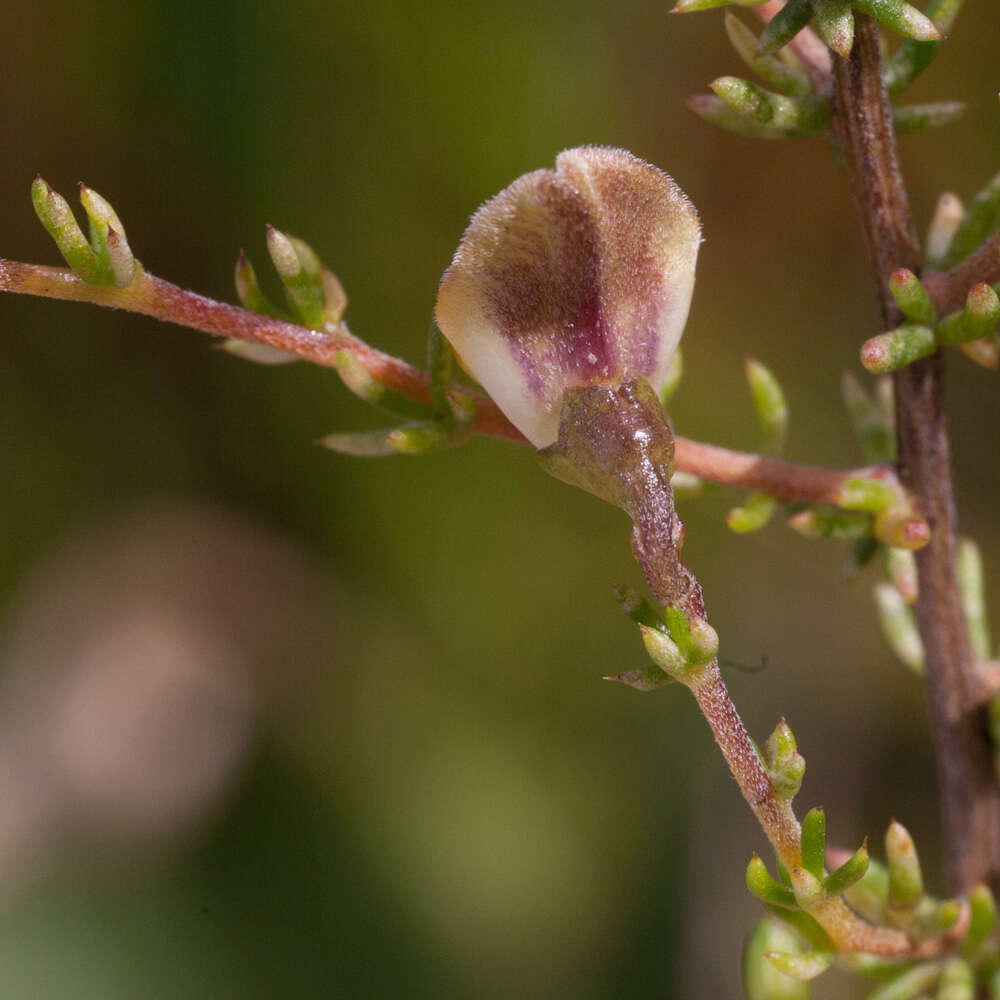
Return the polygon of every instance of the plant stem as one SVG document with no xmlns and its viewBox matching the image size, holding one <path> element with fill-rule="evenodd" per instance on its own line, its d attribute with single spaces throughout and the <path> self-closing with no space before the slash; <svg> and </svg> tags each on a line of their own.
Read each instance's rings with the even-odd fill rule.
<svg viewBox="0 0 1000 1000">
<path fill-rule="evenodd" d="M 974 665 L 962 608 L 956 570 L 956 518 L 950 464 L 950 446 L 944 406 L 943 357 L 940 351 L 895 373 L 900 480 L 914 493 L 932 530 L 930 543 L 917 555 L 920 589 L 916 612 L 925 654 L 927 695 L 940 781 L 949 889 L 958 894 L 978 882 L 993 882 L 1000 871 L 1000 795 L 982 709 L 969 709 L 975 685 Z M 878 30 L 869 18 L 858 15 L 854 48 L 849 60 L 834 57 L 834 127 L 843 151 L 878 286 L 884 329 L 898 325 L 901 318 L 888 290 L 887 279 L 895 268 L 919 269 L 919 253 L 899 164 L 889 102 L 881 81 Z"/>
<path fill-rule="evenodd" d="M 379 383 L 415 401 L 430 404 L 427 374 L 404 361 L 376 349 L 352 334 L 343 322 L 321 332 L 216 301 L 181 288 L 139 269 L 134 280 L 124 288 L 88 285 L 68 269 L 28 264 L 0 258 L 0 290 L 124 309 L 222 337 L 234 338 L 279 349 L 319 366 L 335 367 L 338 352 L 348 350 Z M 769 493 L 781 502 L 836 504 L 844 480 L 875 475 L 892 486 L 895 473 L 884 467 L 839 470 L 788 462 L 676 437 L 676 468 L 714 482 Z M 469 399 L 476 409 L 471 431 L 523 443 L 525 439 L 487 396 L 454 384 L 449 393 Z"/>
</svg>

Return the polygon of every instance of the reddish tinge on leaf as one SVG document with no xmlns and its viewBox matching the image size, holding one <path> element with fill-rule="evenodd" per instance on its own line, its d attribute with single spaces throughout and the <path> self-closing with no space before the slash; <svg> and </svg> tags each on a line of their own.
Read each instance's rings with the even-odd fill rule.
<svg viewBox="0 0 1000 1000">
<path fill-rule="evenodd" d="M 598 384 L 617 384 L 642 375 L 659 391 L 684 327 L 693 288 L 695 263 L 701 236 L 696 209 L 670 176 L 621 149 L 582 147 L 559 154 L 555 170 L 539 170 L 520 177 L 476 212 L 441 283 L 436 310 L 438 325 L 464 364 L 525 436 L 539 449 L 556 440 L 562 399 L 567 389 Z"/>
</svg>

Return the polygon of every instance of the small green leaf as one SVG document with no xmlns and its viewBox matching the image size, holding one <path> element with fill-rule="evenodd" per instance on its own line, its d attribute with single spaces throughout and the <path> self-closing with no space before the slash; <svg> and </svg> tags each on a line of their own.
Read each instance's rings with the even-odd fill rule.
<svg viewBox="0 0 1000 1000">
<path fill-rule="evenodd" d="M 958 554 L 958 576 L 963 608 L 973 653 L 976 657 L 984 660 L 991 657 L 992 645 L 986 611 L 983 565 L 979 549 L 975 542 L 967 537 L 960 540 Z"/>
<path fill-rule="evenodd" d="M 745 371 L 751 394 L 764 449 L 773 452 L 780 452 L 786 437 L 788 421 L 788 409 L 784 393 L 777 379 L 769 369 L 753 358 L 747 358 L 745 362 Z"/>
<path fill-rule="evenodd" d="M 959 958 L 951 958 L 946 963 L 941 973 L 936 1000 L 975 1000 L 976 990 L 975 976 L 973 970 L 966 962 Z"/>
<path fill-rule="evenodd" d="M 746 884 L 749 891 L 760 900 L 765 903 L 784 908 L 793 909 L 798 905 L 793 890 L 773 878 L 768 871 L 766 865 L 760 857 L 755 853 L 748 864 L 746 871 Z"/>
<path fill-rule="evenodd" d="M 865 512 L 847 511 L 834 508 L 810 508 L 797 513 L 789 519 L 788 526 L 801 535 L 808 538 L 835 540 L 854 540 L 870 536 L 873 530 L 873 522 L 871 516 Z"/>
<path fill-rule="evenodd" d="M 783 798 L 792 799 L 800 790 L 806 767 L 806 762 L 803 756 L 799 753 L 794 734 L 783 718 L 764 744 L 763 758 L 768 776 L 776 794 Z"/>
<path fill-rule="evenodd" d="M 676 644 L 689 666 L 697 667 L 706 665 L 717 656 L 719 645 L 718 635 L 709 623 L 703 618 L 687 616 L 680 607 L 672 605 L 665 608 L 665 621 L 671 637 Z"/>
<path fill-rule="evenodd" d="M 429 329 L 427 351 L 429 379 L 429 390 L 432 412 L 437 419 L 449 425 L 455 423 L 455 414 L 449 401 L 447 391 L 451 382 L 453 350 L 438 328 L 436 321 L 432 318 Z"/>
<path fill-rule="evenodd" d="M 886 583 L 880 583 L 875 588 L 875 597 L 881 629 L 888 643 L 899 660 L 915 673 L 920 674 L 924 668 L 924 654 L 921 640 L 912 611 L 904 602 L 896 588 Z"/>
<path fill-rule="evenodd" d="M 961 101 L 944 101 L 910 105 L 897 105 L 892 108 L 894 127 L 897 134 L 914 134 L 930 128 L 947 126 L 961 120 L 968 111 L 968 105 Z"/>
<path fill-rule="evenodd" d="M 751 533 L 762 528 L 770 521 L 777 507 L 777 502 L 770 494 L 756 492 L 748 495 L 743 505 L 731 509 L 726 516 L 726 523 L 731 530 L 739 534 Z"/>
<path fill-rule="evenodd" d="M 945 344 L 955 344 L 977 340 L 992 333 L 1000 320 L 1000 297 L 991 285 L 981 282 L 970 289 L 963 309 L 944 318 L 936 329 L 936 335 L 939 342 Z"/>
<path fill-rule="evenodd" d="M 973 199 L 956 231 L 942 262 L 945 267 L 953 266 L 966 257 L 980 245 L 997 227 L 1000 222 L 1000 173 L 997 173 Z"/>
<path fill-rule="evenodd" d="M 682 682 L 687 679 L 692 666 L 672 638 L 658 628 L 640 625 L 640 630 L 646 650 L 655 665 L 668 676 Z"/>
<path fill-rule="evenodd" d="M 833 895 L 841 894 L 861 880 L 869 869 L 870 860 L 865 842 L 851 857 L 826 878 L 824 886 L 828 894 Z"/>
<path fill-rule="evenodd" d="M 910 270 L 904 268 L 893 271 L 888 283 L 890 291 L 897 305 L 907 320 L 913 323 L 930 326 L 935 323 L 937 316 L 935 307 L 919 278 Z"/>
<path fill-rule="evenodd" d="M 914 553 L 910 550 L 886 546 L 885 551 L 885 560 L 887 573 L 892 584 L 900 595 L 905 604 L 914 605 L 919 594 L 919 581 Z"/>
<path fill-rule="evenodd" d="M 989 887 L 984 884 L 979 884 L 969 891 L 967 898 L 970 906 L 970 925 L 961 946 L 962 954 L 966 959 L 972 960 L 981 946 L 997 923 L 997 910 L 994 897 Z"/>
<path fill-rule="evenodd" d="M 853 0 L 854 6 L 859 10 L 867 14 L 891 30 L 907 38 L 926 42 L 940 40 L 941 34 L 930 19 L 904 0 Z"/>
<path fill-rule="evenodd" d="M 868 995 L 868 1000 L 919 1000 L 927 995 L 927 990 L 932 989 L 939 979 L 941 968 L 940 963 L 922 963 L 904 968 L 901 972 Z"/>
<path fill-rule="evenodd" d="M 826 98 L 811 94 L 798 97 L 789 97 L 770 92 L 748 81 L 729 76 L 718 78 L 710 84 L 711 90 L 733 111 L 759 126 L 774 129 L 791 138 L 806 138 L 823 134 L 829 130 L 831 118 L 830 102 Z M 775 23 L 780 14 L 770 24 Z M 789 6 L 797 1 L 791 0 Z"/>
<path fill-rule="evenodd" d="M 66 200 L 49 186 L 42 178 L 37 177 L 31 188 L 32 203 L 39 219 L 73 272 L 86 283 L 96 285 L 112 285 L 115 280 L 115 275 L 108 260 L 101 257 L 90 244 L 80 228 Z"/>
<path fill-rule="evenodd" d="M 613 588 L 616 601 L 623 612 L 636 624 L 665 631 L 665 624 L 662 617 L 662 613 L 633 588 L 617 585 Z"/>
<path fill-rule="evenodd" d="M 813 11 L 810 0 L 788 0 L 784 7 L 773 17 L 767 25 L 759 41 L 758 50 L 762 53 L 773 52 L 787 44 L 803 29 L 807 26 L 813 15 Z"/>
<path fill-rule="evenodd" d="M 255 270 L 252 264 L 245 254 L 241 251 L 235 266 L 234 278 L 237 294 L 243 306 L 252 311 L 275 318 L 288 319 L 288 315 L 272 304 L 260 287 Z"/>
<path fill-rule="evenodd" d="M 885 844 L 889 875 L 888 902 L 890 914 L 894 911 L 908 913 L 918 904 L 923 895 L 923 882 L 921 868 L 915 845 L 908 831 L 898 822 L 893 820 L 886 833 Z"/>
<path fill-rule="evenodd" d="M 885 406 L 880 398 L 869 395 L 853 373 L 845 372 L 842 377 L 841 386 L 842 397 L 853 428 L 861 444 L 866 457 L 872 462 L 889 462 L 895 460 L 894 406 Z M 883 378 L 878 384 L 887 384 L 891 396 L 891 381 Z"/>
<path fill-rule="evenodd" d="M 808 983 L 794 979 L 778 971 L 764 956 L 769 953 L 795 954 L 801 951 L 799 939 L 791 930 L 773 918 L 766 918 L 760 922 L 748 938 L 744 946 L 742 958 L 742 970 L 743 988 L 746 1000 L 810 1000 L 811 992 Z"/>
<path fill-rule="evenodd" d="M 861 348 L 861 362 L 866 369 L 874 374 L 883 374 L 895 371 L 921 358 L 929 356 L 936 350 L 937 346 L 934 330 L 929 327 L 915 324 L 908 324 L 869 339 Z"/>
<path fill-rule="evenodd" d="M 939 197 L 928 231 L 926 243 L 926 250 L 929 263 L 935 267 L 941 268 L 956 233 L 964 217 L 964 206 L 958 196 L 951 192 L 944 192 Z"/>
<path fill-rule="evenodd" d="M 855 476 L 845 480 L 837 491 L 836 502 L 838 506 L 846 510 L 878 513 L 889 508 L 898 503 L 899 499 L 895 490 L 885 483 L 871 477 Z"/>
<path fill-rule="evenodd" d="M 854 32 L 854 19 L 850 0 L 813 0 L 816 29 L 822 39 L 832 50 L 845 59 L 850 55 L 853 46 Z"/>
<path fill-rule="evenodd" d="M 406 417 L 423 418 L 428 416 L 428 408 L 405 397 L 386 387 L 376 380 L 351 352 L 343 350 L 336 354 L 337 371 L 345 385 L 350 391 L 366 402 L 379 407 L 389 412 Z"/>
<path fill-rule="evenodd" d="M 826 847 L 826 819 L 824 809 L 816 807 L 808 811 L 802 822 L 801 831 L 801 848 L 804 868 L 818 881 L 824 878 L 824 862 Z"/>
<path fill-rule="evenodd" d="M 99 193 L 80 183 L 80 199 L 90 223 L 90 243 L 97 256 L 111 268 L 114 286 L 121 288 L 130 284 L 136 274 L 137 264 L 128 244 L 123 225 L 111 205 Z"/>
<path fill-rule="evenodd" d="M 288 304 L 293 314 L 302 324 L 312 329 L 323 329 L 325 322 L 325 301 L 322 276 L 322 264 L 312 248 L 303 241 L 269 226 L 266 230 L 267 247 L 276 270 L 284 286 Z"/>
<path fill-rule="evenodd" d="M 835 958 L 835 951 L 821 951 L 814 949 L 804 954 L 797 954 L 770 952 L 765 956 L 779 971 L 798 980 L 808 981 L 817 977 L 829 969 L 832 965 Z"/>
<path fill-rule="evenodd" d="M 800 96 L 810 93 L 812 88 L 809 76 L 798 61 L 785 50 L 775 55 L 763 55 L 759 53 L 757 35 L 738 18 L 727 10 L 725 17 L 725 27 L 731 44 L 750 69 L 754 72 L 769 86 L 787 95 Z"/>
</svg>

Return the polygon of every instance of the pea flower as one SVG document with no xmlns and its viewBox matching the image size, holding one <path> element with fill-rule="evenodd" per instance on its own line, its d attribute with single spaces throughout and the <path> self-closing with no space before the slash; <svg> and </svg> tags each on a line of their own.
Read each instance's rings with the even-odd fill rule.
<svg viewBox="0 0 1000 1000">
<path fill-rule="evenodd" d="M 687 196 L 668 175 L 624 150 L 590 146 L 561 152 L 554 170 L 544 169 L 525 174 L 477 210 L 441 283 L 436 310 L 437 322 L 462 362 L 517 427 L 540 450 L 557 439 L 562 401 L 567 390 L 596 385 L 618 385 L 642 376 L 659 392 L 685 325 L 693 288 L 695 263 L 701 236 L 697 213 Z"/>
</svg>

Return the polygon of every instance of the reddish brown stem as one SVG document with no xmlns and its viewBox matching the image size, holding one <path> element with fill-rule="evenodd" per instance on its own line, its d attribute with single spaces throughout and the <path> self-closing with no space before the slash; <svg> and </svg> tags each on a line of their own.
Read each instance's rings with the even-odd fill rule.
<svg viewBox="0 0 1000 1000">
<path fill-rule="evenodd" d="M 917 555 L 920 589 L 916 610 L 925 656 L 928 702 L 940 780 L 950 890 L 960 893 L 979 881 L 992 882 L 1000 869 L 1000 797 L 982 710 L 968 710 L 975 684 L 974 665 L 961 603 L 956 570 L 956 524 L 943 387 L 943 358 L 940 353 L 902 369 L 895 377 L 900 478 L 916 497 L 932 531 L 930 543 Z M 859 15 L 851 59 L 835 58 L 834 128 L 841 145 L 866 238 L 879 291 L 884 328 L 896 326 L 902 320 L 886 285 L 890 273 L 901 266 L 918 271 L 919 256 L 900 168 L 888 99 L 881 81 L 878 31 L 872 21 Z"/>
<path fill-rule="evenodd" d="M 323 333 L 207 298 L 140 271 L 134 281 L 124 288 L 88 285 L 67 269 L 27 264 L 0 258 L 0 290 L 125 309 L 211 334 L 266 345 L 319 365 L 336 368 L 338 352 L 348 350 L 379 383 L 417 402 L 429 402 L 427 374 L 402 360 L 379 351 L 350 333 L 343 323 Z M 676 437 L 676 467 L 710 481 L 773 494 L 780 502 L 836 503 L 840 488 L 846 479 L 873 474 L 873 469 L 838 470 L 777 460 Z M 451 392 L 471 398 L 475 404 L 474 432 L 524 443 L 524 438 L 488 396 L 455 385 Z M 880 469 L 878 473 L 884 480 L 889 470 Z"/>
<path fill-rule="evenodd" d="M 1000 280 L 1000 233 L 986 241 L 963 261 L 947 272 L 924 270 L 921 279 L 941 315 L 958 310 L 964 306 L 969 289 L 979 283 L 997 284 Z"/>
</svg>

